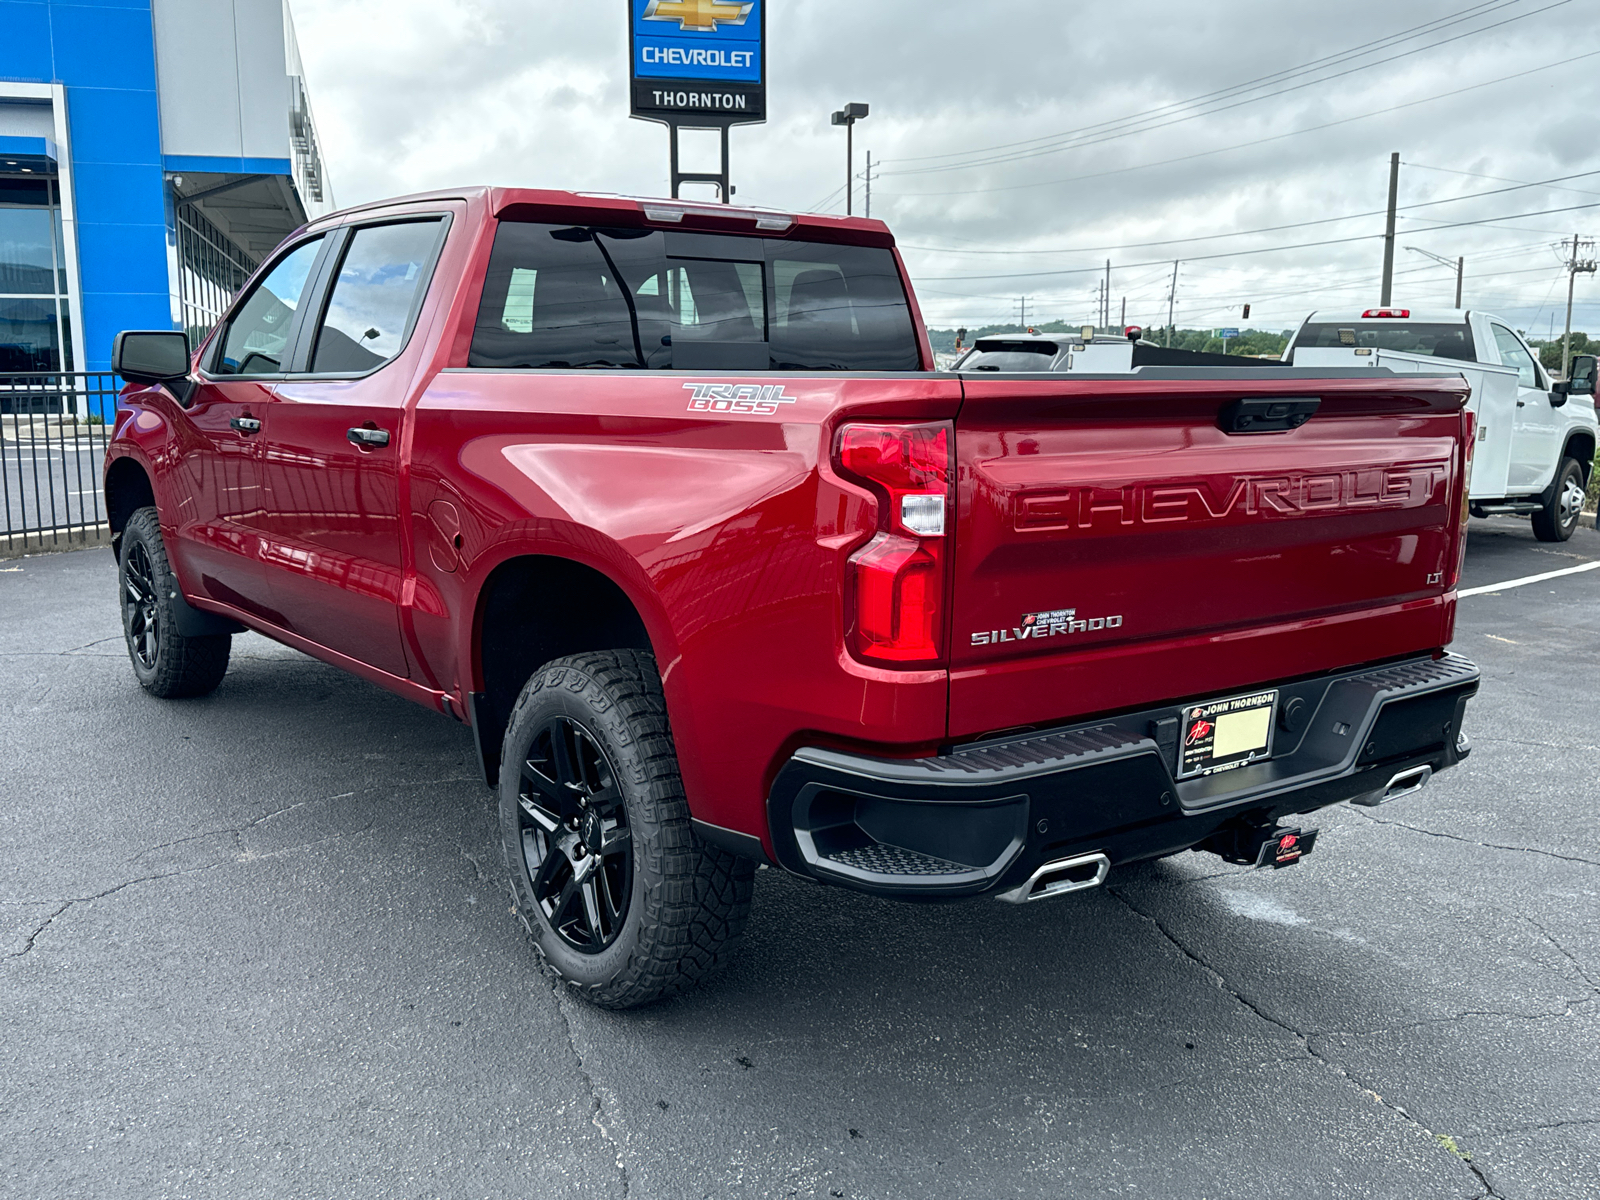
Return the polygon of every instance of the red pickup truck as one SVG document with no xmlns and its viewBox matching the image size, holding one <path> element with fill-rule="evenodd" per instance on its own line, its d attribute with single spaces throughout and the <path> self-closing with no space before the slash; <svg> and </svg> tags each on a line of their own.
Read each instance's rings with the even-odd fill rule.
<svg viewBox="0 0 1600 1200">
<path fill-rule="evenodd" d="M 199 696 L 222 680 L 232 634 L 251 628 L 471 725 L 499 806 L 515 907 L 552 968 L 594 1003 L 625 1008 L 695 982 L 726 959 L 748 914 L 756 864 L 893 898 L 1034 900 L 1097 885 L 1113 866 L 1199 848 L 1258 866 L 1294 863 L 1315 839 L 1295 818 L 1346 799 L 1372 803 L 1414 790 L 1468 752 L 1461 723 L 1478 671 L 1450 653 L 1471 443 L 1461 378 L 1344 369 L 1143 367 L 1120 375 L 939 373 L 890 231 L 879 222 L 535 190 L 464 189 L 363 206 L 317 220 L 280 246 L 193 355 L 183 332 L 124 332 L 115 349 L 124 389 L 104 474 L 130 658 L 140 684 L 160 697 Z"/>
</svg>

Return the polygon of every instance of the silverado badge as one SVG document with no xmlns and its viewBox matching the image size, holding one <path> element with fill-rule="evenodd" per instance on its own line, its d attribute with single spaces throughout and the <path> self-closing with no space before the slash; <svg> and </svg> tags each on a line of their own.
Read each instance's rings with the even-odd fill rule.
<svg viewBox="0 0 1600 1200">
<path fill-rule="evenodd" d="M 1123 622 L 1122 615 L 1090 618 L 1077 618 L 1075 607 L 1024 614 L 1019 625 L 1008 629 L 975 632 L 971 634 L 971 645 L 978 646 L 1033 639 L 1042 639 L 1065 635 L 1120 628 Z"/>
</svg>

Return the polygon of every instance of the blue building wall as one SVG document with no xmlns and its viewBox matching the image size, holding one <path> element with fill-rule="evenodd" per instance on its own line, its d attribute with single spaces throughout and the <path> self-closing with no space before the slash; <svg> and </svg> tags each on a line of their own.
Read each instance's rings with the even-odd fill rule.
<svg viewBox="0 0 1600 1200">
<path fill-rule="evenodd" d="M 75 205 L 85 361 L 77 369 L 109 369 L 113 337 L 124 328 L 172 328 L 159 113 L 150 0 L 0 0 L 0 79 L 65 84 Z"/>
</svg>

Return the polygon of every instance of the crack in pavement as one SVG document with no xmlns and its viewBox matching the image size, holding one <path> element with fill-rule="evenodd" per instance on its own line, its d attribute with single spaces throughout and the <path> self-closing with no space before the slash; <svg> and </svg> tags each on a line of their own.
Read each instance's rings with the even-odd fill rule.
<svg viewBox="0 0 1600 1200">
<path fill-rule="evenodd" d="M 1472 1017 L 1491 1017 L 1519 1021 L 1535 1021 L 1556 1020 L 1575 1016 L 1575 1010 L 1597 1002 L 1595 998 L 1569 1001 L 1563 1010 L 1532 1013 L 1495 1010 L 1464 1010 L 1447 1016 L 1424 1019 L 1412 1022 L 1361 1029 L 1337 1028 L 1310 1031 L 1302 1034 L 1308 1038 L 1349 1037 L 1365 1037 L 1420 1028 L 1432 1025 L 1453 1024 Z"/>
<path fill-rule="evenodd" d="M 23 950 L 5 956 L 8 960 L 21 958 L 33 949 L 37 939 L 53 921 L 75 905 L 91 903 L 111 896 L 135 885 L 197 874 L 231 865 L 258 862 L 308 851 L 333 841 L 370 832 L 375 826 L 370 824 L 357 830 L 339 832 L 302 844 L 263 853 L 256 853 L 244 850 L 237 854 L 197 866 L 157 873 L 123 881 L 102 891 L 88 895 L 63 898 L 7 900 L 0 903 L 12 905 L 29 904 L 56 904 L 61 906 L 29 935 Z"/>
<path fill-rule="evenodd" d="M 14 959 L 24 957 L 32 950 L 37 939 L 52 922 L 69 908 L 74 901 L 64 902 L 30 933 L 23 947 L 20 951 L 7 955 L 8 958 Z"/>
<path fill-rule="evenodd" d="M 1343 1067 L 1320 1053 L 1312 1046 L 1312 1037 L 1270 1014 L 1229 984 L 1223 973 L 1186 945 L 1157 917 L 1140 909 L 1118 889 L 1107 886 L 1107 891 L 1137 917 L 1153 926 L 1178 952 L 1202 969 L 1223 990 L 1242 1006 L 1267 1023 L 1291 1035 L 1309 1058 L 1325 1067 L 1378 1104 L 1399 1116 L 1422 1132 L 1443 1149 L 1444 1145 L 1436 1134 L 1403 1107 L 1390 1102 Z M 1456 1158 L 1474 1175 L 1485 1190 L 1485 1195 L 1496 1200 L 1503 1200 L 1480 1168 L 1469 1158 L 1456 1153 Z"/>
<path fill-rule="evenodd" d="M 1573 1126 L 1585 1126 L 1600 1125 L 1600 1118 L 1587 1118 L 1583 1119 L 1573 1119 L 1544 1123 L 1533 1123 L 1502 1128 L 1489 1129 L 1473 1136 L 1481 1137 L 1494 1136 L 1508 1136 L 1519 1133 L 1550 1130 Z"/>
<path fill-rule="evenodd" d="M 615 1165 L 621 1182 L 621 1195 L 626 1198 L 630 1193 L 630 1177 L 623 1155 L 623 1146 L 604 1122 L 602 1100 L 598 1088 L 588 1070 L 576 1043 L 575 1030 L 566 1006 L 568 999 L 563 993 L 561 980 L 552 972 L 550 980 L 555 1007 L 565 1029 L 570 1053 L 593 1107 L 590 1120 L 605 1141 L 613 1148 Z"/>
<path fill-rule="evenodd" d="M 1600 867 L 1600 861 L 1574 856 L 1565 855 L 1535 847 L 1515 846 L 1483 842 L 1459 835 L 1417 827 L 1398 821 L 1386 820 L 1347 806 L 1349 812 L 1373 823 L 1405 829 L 1421 835 L 1456 841 L 1482 848 L 1539 855 L 1563 861 Z"/>
<path fill-rule="evenodd" d="M 0 653 L 0 658 L 45 657 L 84 656 L 81 652 L 107 643 L 121 640 L 122 635 L 115 635 L 78 646 L 58 651 L 17 651 Z M 122 658 L 122 655 L 103 654 L 101 655 L 86 655 L 90 657 Z"/>
<path fill-rule="evenodd" d="M 1537 920 L 1524 914 L 1516 914 L 1535 927 L 1550 944 L 1570 962 L 1579 975 L 1596 993 L 1600 996 L 1600 982 L 1595 979 L 1581 962 L 1556 939 L 1554 935 Z"/>
</svg>

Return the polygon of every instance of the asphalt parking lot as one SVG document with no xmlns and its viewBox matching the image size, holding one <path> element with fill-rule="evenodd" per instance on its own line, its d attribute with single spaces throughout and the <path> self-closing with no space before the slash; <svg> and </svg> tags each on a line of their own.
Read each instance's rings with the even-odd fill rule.
<svg viewBox="0 0 1600 1200">
<path fill-rule="evenodd" d="M 1036 905 L 902 906 L 761 872 L 747 943 L 730 972 L 704 990 L 633 1014 L 600 1013 L 568 998 L 545 978 L 508 907 L 489 794 L 476 779 L 469 731 L 255 635 L 236 640 L 233 670 L 213 697 L 171 704 L 146 697 L 135 684 L 120 639 L 109 550 L 0 561 L 0 677 L 6 713 L 0 792 L 0 994 L 6 1067 L 0 1073 L 0 1195 L 20 1197 L 1086 1197 L 1593 1200 L 1600 1192 L 1600 570 L 1462 600 L 1456 648 L 1482 665 L 1485 684 L 1468 717 L 1474 756 L 1419 795 L 1379 809 L 1328 809 L 1316 855 L 1290 871 L 1250 873 L 1198 854 L 1114 873 L 1105 889 Z M 1587 527 L 1564 547 L 1537 544 L 1524 520 L 1473 521 L 1468 588 L 1600 560 L 1600 534 Z"/>
</svg>

